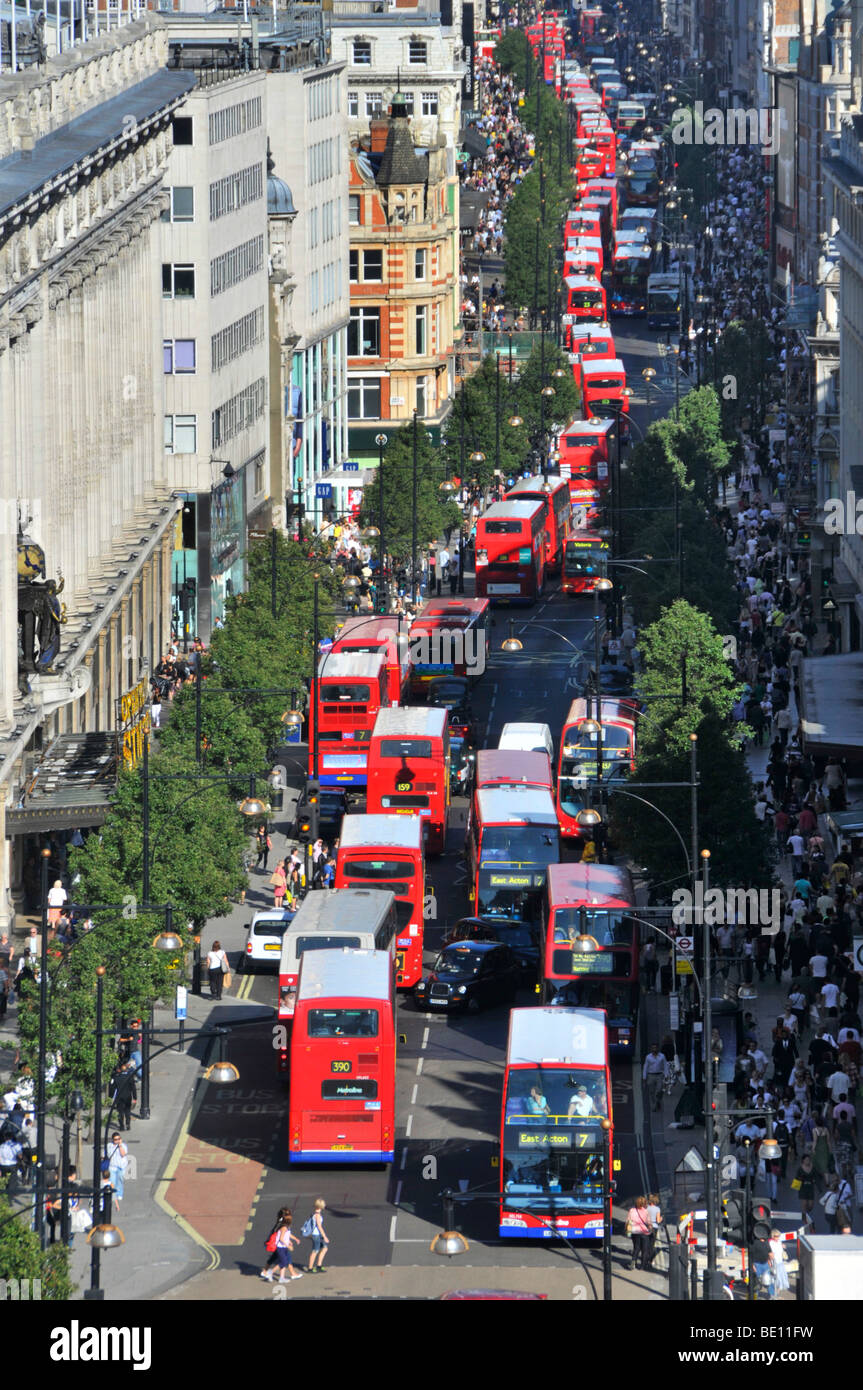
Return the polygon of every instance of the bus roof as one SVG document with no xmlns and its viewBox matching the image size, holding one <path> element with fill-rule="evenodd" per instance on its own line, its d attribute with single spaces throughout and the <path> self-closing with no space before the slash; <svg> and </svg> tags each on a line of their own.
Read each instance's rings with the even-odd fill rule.
<svg viewBox="0 0 863 1390">
<path fill-rule="evenodd" d="M 541 825 L 557 825 L 557 815 L 548 789 L 519 785 L 505 788 L 486 788 L 477 792 L 477 805 L 482 824 L 527 823 Z"/>
<path fill-rule="evenodd" d="M 305 952 L 301 959 L 297 1003 L 314 1001 L 323 1003 L 328 1000 L 345 997 L 385 1002 L 390 1000 L 392 988 L 392 962 L 388 952 L 345 948 Z"/>
<path fill-rule="evenodd" d="M 338 652 L 331 651 L 322 657 L 318 666 L 318 678 L 354 677 L 377 678 L 385 662 L 385 657 L 382 653 Z"/>
<path fill-rule="evenodd" d="M 665 289 L 676 290 L 680 288 L 682 283 L 682 276 L 677 273 L 661 272 L 655 272 L 648 277 L 648 290 L 652 289 Z"/>
<path fill-rule="evenodd" d="M 537 751 L 482 749 L 477 752 L 476 771 L 476 784 L 479 789 L 496 785 L 522 785 L 548 787 L 551 783 L 550 762 L 546 753 Z"/>
<path fill-rule="evenodd" d="M 568 486 L 567 480 L 556 476 L 550 476 L 546 478 L 536 475 L 520 479 L 506 492 L 506 497 L 514 497 L 518 494 L 529 497 L 534 496 L 546 496 L 555 492 L 562 486 Z M 546 487 L 547 482 L 550 486 Z"/>
<path fill-rule="evenodd" d="M 390 708 L 382 709 L 378 712 L 372 734 L 372 738 L 385 737 L 442 737 L 447 724 L 448 714 L 446 708 L 430 706 L 416 706 L 418 707 Z"/>
<path fill-rule="evenodd" d="M 637 718 L 637 710 L 632 706 L 615 699 L 602 698 L 601 703 L 601 721 L 607 721 L 625 722 L 634 725 Z M 573 701 L 568 712 L 564 727 L 586 718 L 593 717 L 592 712 L 595 706 L 594 702 L 584 697 L 579 697 Z"/>
<path fill-rule="evenodd" d="M 596 418 L 589 420 L 578 420 L 572 422 L 559 432 L 563 435 L 590 435 L 608 433 L 615 425 L 615 421 L 611 419 L 603 419 Z"/>
<path fill-rule="evenodd" d="M 381 643 L 399 637 L 405 646 L 409 639 L 408 626 L 397 615 L 371 618 L 348 618 L 334 636 L 333 652 L 337 653 L 342 649 L 351 647 L 355 643 L 371 646 L 377 642 Z"/>
<path fill-rule="evenodd" d="M 615 373 L 625 375 L 625 369 L 622 360 L 618 358 L 610 359 L 588 360 L 582 362 L 581 370 L 583 375 L 592 375 L 603 376 Z"/>
<path fill-rule="evenodd" d="M 419 815 L 395 815 L 380 813 L 346 815 L 342 822 L 339 846 L 341 850 L 371 845 L 410 849 L 417 849 L 421 847 L 423 836 L 423 821 Z"/>
<path fill-rule="evenodd" d="M 637 240 L 627 240 L 622 243 L 616 243 L 614 248 L 613 261 L 626 260 L 651 260 L 653 253 L 653 247 L 645 241 Z"/>
<path fill-rule="evenodd" d="M 301 930 L 321 931 L 328 930 L 347 930 L 374 933 L 385 920 L 395 901 L 394 895 L 390 890 L 350 888 L 311 893 L 304 899 L 289 926 L 289 935 Z"/>
<path fill-rule="evenodd" d="M 607 1066 L 606 1015 L 604 1010 L 557 1007 L 533 1007 L 511 1009 L 506 1065 L 534 1065 L 545 1062 L 578 1063 L 594 1067 Z"/>
<path fill-rule="evenodd" d="M 629 870 L 620 866 L 605 864 L 587 864 L 582 863 L 561 863 L 550 865 L 547 871 L 548 897 L 551 906 L 576 905 L 605 902 L 618 905 L 635 905 L 634 888 Z"/>
<path fill-rule="evenodd" d="M 565 277 L 565 283 L 568 289 L 573 290 L 602 290 L 601 281 L 591 276 L 573 275 Z"/>
<path fill-rule="evenodd" d="M 656 218 L 657 210 L 655 207 L 628 206 L 621 215 L 621 220 L 633 218 L 652 220 Z"/>
<path fill-rule="evenodd" d="M 479 517 L 479 524 L 487 520 L 510 518 L 524 520 L 534 518 L 544 504 L 537 501 L 505 501 L 494 503 Z"/>
<path fill-rule="evenodd" d="M 488 599 L 474 598 L 467 598 L 460 596 L 458 598 L 444 599 L 439 598 L 430 600 L 424 605 L 418 616 L 423 618 L 440 616 L 465 617 L 471 617 L 482 614 L 488 610 L 490 605 Z"/>
</svg>

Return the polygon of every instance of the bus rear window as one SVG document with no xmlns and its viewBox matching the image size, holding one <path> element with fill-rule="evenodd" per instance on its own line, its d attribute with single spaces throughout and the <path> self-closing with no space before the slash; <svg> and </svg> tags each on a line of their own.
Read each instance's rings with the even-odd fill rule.
<svg viewBox="0 0 863 1390">
<path fill-rule="evenodd" d="M 593 448 L 598 447 L 605 436 L 597 434 L 581 434 L 583 435 L 567 436 L 565 440 L 567 448 L 574 448 L 589 447 Z"/>
<path fill-rule="evenodd" d="M 347 859 L 344 866 L 345 874 L 352 878 L 374 880 L 392 879 L 409 880 L 413 875 L 413 867 L 409 862 L 377 860 L 376 861 Z"/>
<path fill-rule="evenodd" d="M 396 794 L 380 798 L 384 809 L 396 808 L 415 809 L 429 808 L 429 797 L 421 795 L 414 796 L 410 795 Z"/>
<path fill-rule="evenodd" d="M 308 1037 L 313 1038 L 357 1038 L 378 1036 L 379 1026 L 379 1014 L 377 1009 L 313 1009 L 308 1012 Z"/>
<path fill-rule="evenodd" d="M 338 701 L 351 702 L 368 702 L 370 698 L 370 687 L 366 685 L 348 685 L 325 681 L 321 685 L 321 701 L 326 702 L 334 702 Z"/>
<path fill-rule="evenodd" d="M 487 520 L 483 523 L 486 534 L 517 534 L 521 532 L 522 528 L 522 523 L 516 520 L 506 521 Z"/>
<path fill-rule="evenodd" d="M 430 759 L 432 755 L 432 744 L 430 739 L 382 739 L 380 745 L 380 757 L 385 758 L 405 758 Z"/>
<path fill-rule="evenodd" d="M 295 938 L 294 943 L 295 954 L 298 959 L 307 951 L 334 949 L 362 949 L 362 941 L 358 935 L 339 935 L 315 934 L 308 936 L 299 936 Z"/>
</svg>

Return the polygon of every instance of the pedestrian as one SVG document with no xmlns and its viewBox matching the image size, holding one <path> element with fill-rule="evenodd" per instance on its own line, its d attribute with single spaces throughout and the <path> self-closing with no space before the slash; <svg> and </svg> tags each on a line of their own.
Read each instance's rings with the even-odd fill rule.
<svg viewBox="0 0 863 1390">
<path fill-rule="evenodd" d="M 651 1229 L 647 1196 L 638 1196 L 626 1217 L 626 1232 L 632 1240 L 632 1257 L 627 1269 L 639 1269 L 644 1267 L 645 1262 L 649 1257 Z"/>
<path fill-rule="evenodd" d="M 651 1230 L 649 1238 L 648 1260 L 645 1265 L 647 1269 L 652 1268 L 655 1256 L 656 1239 L 663 1220 L 662 1216 L 659 1195 L 651 1192 L 648 1196 L 647 1212 L 651 1223 Z"/>
<path fill-rule="evenodd" d="M 273 1276 L 270 1272 L 278 1263 L 278 1257 L 276 1249 L 276 1238 L 281 1227 L 285 1221 L 291 1222 L 291 1208 L 283 1207 L 279 1211 L 275 1221 L 268 1235 L 265 1247 L 268 1253 L 268 1258 L 264 1267 L 260 1272 L 260 1278 L 271 1281 Z"/>
<path fill-rule="evenodd" d="M 303 1277 L 301 1272 L 294 1269 L 292 1261 L 292 1251 L 300 1243 L 298 1238 L 294 1236 L 291 1229 L 292 1215 L 290 1209 L 286 1208 L 285 1215 L 280 1222 L 276 1234 L 275 1247 L 280 1273 L 277 1282 L 283 1284 L 289 1281 Z"/>
<path fill-rule="evenodd" d="M 770 1235 L 770 1249 L 772 1257 L 772 1267 L 774 1291 L 772 1296 L 777 1297 L 780 1293 L 788 1291 L 790 1287 L 790 1282 L 786 1266 L 787 1262 L 784 1243 L 780 1232 L 776 1229 L 772 1229 Z"/>
<path fill-rule="evenodd" d="M 6 1018 L 10 985 L 10 980 L 8 968 L 0 960 L 0 1023 Z"/>
<path fill-rule="evenodd" d="M 460 553 L 456 548 L 451 555 L 448 570 L 448 574 L 451 596 L 456 594 L 458 585 L 460 568 Z"/>
<path fill-rule="evenodd" d="M 794 1178 L 792 1179 L 791 1188 L 797 1192 L 802 1215 L 806 1224 L 813 1228 L 815 1224 L 812 1213 L 815 1202 L 816 1182 L 816 1176 L 811 1156 L 807 1153 L 801 1159 Z"/>
<path fill-rule="evenodd" d="M 276 867 L 271 877 L 270 882 L 273 887 L 274 897 L 274 906 L 276 910 L 281 910 L 284 898 L 287 892 L 287 879 L 284 862 L 280 862 Z"/>
<path fill-rule="evenodd" d="M 133 1104 L 137 1099 L 137 1089 L 134 1063 L 130 1059 L 115 1070 L 111 1078 L 110 1085 L 111 1097 L 117 1113 L 119 1130 L 131 1130 L 131 1109 Z"/>
<path fill-rule="evenodd" d="M 755 1229 L 758 1233 L 754 1234 L 750 1242 L 750 1256 L 752 1263 L 752 1270 L 758 1282 L 758 1287 L 764 1289 L 768 1298 L 774 1297 L 773 1260 L 770 1244 L 768 1229 L 760 1222 L 755 1224 Z M 759 1232 L 763 1226 L 763 1235 Z"/>
<path fill-rule="evenodd" d="M 212 944 L 207 956 L 207 966 L 211 999 L 221 1000 L 224 975 L 228 970 L 228 959 L 218 940 L 215 940 Z"/>
<path fill-rule="evenodd" d="M 656 982 L 659 966 L 656 953 L 656 946 L 654 940 L 646 940 L 642 948 L 640 966 L 644 978 L 646 991 L 654 991 L 656 987 Z"/>
<path fill-rule="evenodd" d="M 256 867 L 262 866 L 265 871 L 267 867 L 269 853 L 272 847 L 272 840 L 265 825 L 260 825 L 256 833 L 256 846 L 257 852 Z"/>
<path fill-rule="evenodd" d="M 68 895 L 62 884 L 62 880 L 56 879 L 47 896 L 48 906 L 47 920 L 50 926 L 55 926 L 59 920 L 64 905 L 67 900 Z"/>
<path fill-rule="evenodd" d="M 152 691 L 150 711 L 151 717 L 151 725 L 153 729 L 159 730 L 161 725 L 162 701 L 158 686 L 154 686 Z"/>
<path fill-rule="evenodd" d="M 114 1200 L 115 1208 L 119 1211 L 121 1201 L 124 1195 L 124 1180 L 129 1161 L 128 1150 L 122 1140 L 119 1132 L 115 1131 L 112 1135 L 110 1144 L 107 1151 L 108 1173 L 110 1184 L 114 1191 Z"/>
<path fill-rule="evenodd" d="M 314 1211 L 309 1220 L 303 1228 L 303 1235 L 307 1233 L 312 1242 L 312 1251 L 307 1268 L 310 1274 L 315 1272 L 322 1273 L 324 1260 L 328 1253 L 329 1243 L 323 1224 L 323 1215 L 326 1205 L 324 1198 L 316 1198 L 314 1204 Z"/>
<path fill-rule="evenodd" d="M 645 1058 L 642 1071 L 643 1080 L 646 1084 L 648 1093 L 648 1101 L 652 1109 L 657 1111 L 661 1109 L 663 1091 L 668 1064 L 657 1043 L 653 1043 L 648 1054 Z"/>
</svg>

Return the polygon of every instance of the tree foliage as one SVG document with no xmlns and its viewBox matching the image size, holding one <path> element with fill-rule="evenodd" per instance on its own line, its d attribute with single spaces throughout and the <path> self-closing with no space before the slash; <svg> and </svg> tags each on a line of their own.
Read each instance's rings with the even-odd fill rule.
<svg viewBox="0 0 863 1390">
<path fill-rule="evenodd" d="M 527 86 L 531 72 L 536 66 L 527 36 L 522 29 L 513 26 L 496 42 L 494 58 L 501 70 L 513 77 L 516 87 L 523 90 Z"/>
<path fill-rule="evenodd" d="M 75 1294 L 76 1286 L 69 1277 L 67 1249 L 60 1243 L 50 1246 L 46 1251 L 41 1251 L 38 1234 L 27 1227 L 33 1209 L 17 1214 L 4 1192 L 0 1191 L 0 1277 L 4 1280 L 30 1280 L 30 1296 L 34 1298 L 33 1281 L 40 1281 L 39 1295 L 42 1301 L 70 1301 Z"/>
<path fill-rule="evenodd" d="M 384 453 L 383 486 L 384 540 L 386 551 L 398 564 L 408 561 L 411 557 L 413 525 L 413 479 L 414 423 L 409 420 L 389 438 Z M 422 549 L 446 532 L 461 525 L 460 509 L 439 490 L 445 476 L 440 457 L 434 447 L 428 429 L 418 420 L 416 430 L 417 476 L 417 544 Z M 375 470 L 363 493 L 360 521 L 363 526 L 380 526 L 380 473 Z"/>
</svg>

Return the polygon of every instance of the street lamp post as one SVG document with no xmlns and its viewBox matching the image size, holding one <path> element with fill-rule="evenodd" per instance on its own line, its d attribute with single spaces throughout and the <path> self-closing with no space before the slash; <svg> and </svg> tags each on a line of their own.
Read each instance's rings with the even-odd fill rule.
<svg viewBox="0 0 863 1390">
<path fill-rule="evenodd" d="M 385 571 L 385 543 L 384 536 L 385 520 L 383 476 L 384 449 L 388 441 L 388 436 L 384 433 L 380 433 L 374 438 L 379 450 L 379 519 L 378 523 L 379 535 L 379 579 L 378 612 L 384 614 L 388 611 L 387 592 L 387 585 Z M 317 662 L 317 639 L 315 649 L 315 662 Z M 317 599 L 315 612 L 317 615 Z"/>
<path fill-rule="evenodd" d="M 412 522 L 411 545 L 411 596 L 414 603 L 418 602 L 417 565 L 418 538 L 418 416 L 415 408 L 413 416 L 412 463 Z"/>
<path fill-rule="evenodd" d="M 93 1130 L 93 1202 L 92 1219 L 94 1227 L 100 1223 L 101 1158 L 103 1034 L 104 983 L 105 966 L 99 966 L 96 970 L 96 1028 L 95 1083 Z M 99 1285 L 100 1275 L 100 1248 L 91 1243 L 91 1276 L 90 1287 L 84 1295 L 89 1299 L 104 1297 Z"/>
<path fill-rule="evenodd" d="M 36 1227 L 41 1249 L 45 1249 L 46 1241 L 45 1216 L 46 1082 L 45 1078 L 47 1059 L 48 965 L 48 874 L 51 855 L 50 848 L 44 846 L 41 852 L 41 930 L 40 953 L 38 1066 L 36 1101 L 37 1108 Z"/>
</svg>

